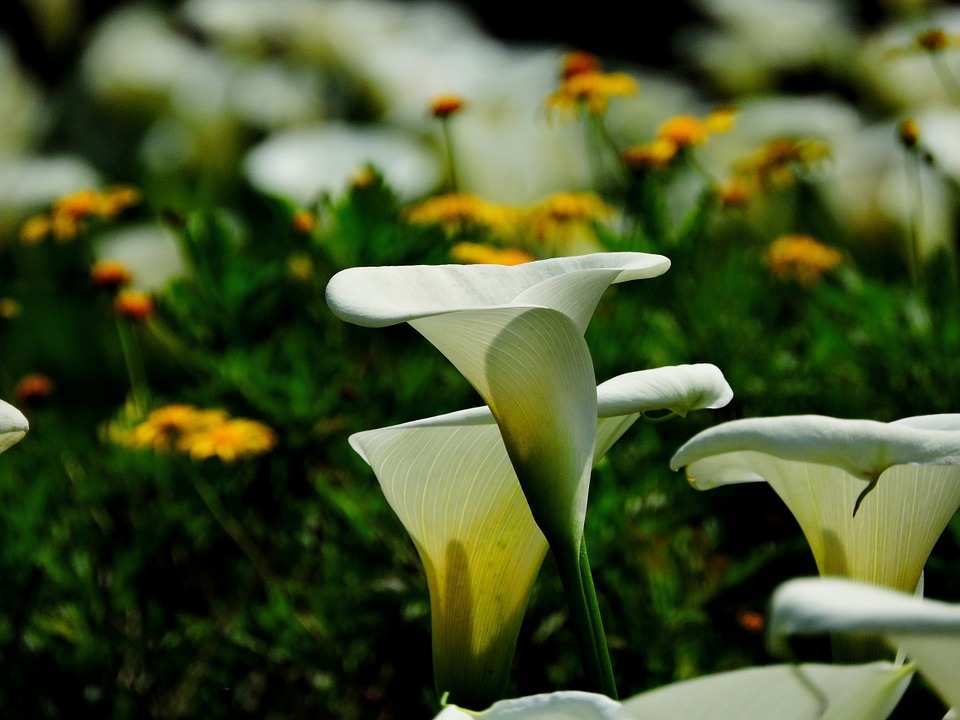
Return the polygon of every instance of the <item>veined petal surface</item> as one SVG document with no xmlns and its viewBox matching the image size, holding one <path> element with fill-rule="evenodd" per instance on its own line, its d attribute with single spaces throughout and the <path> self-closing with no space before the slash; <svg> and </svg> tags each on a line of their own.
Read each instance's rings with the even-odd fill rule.
<svg viewBox="0 0 960 720">
<path fill-rule="evenodd" d="M 502 688 L 532 584 L 546 552 L 546 541 L 533 519 L 490 407 L 484 406 L 352 435 L 350 445 L 373 467 L 387 499 L 412 537 L 425 566 L 431 599 L 435 661 L 439 691 L 454 690 L 451 700 L 461 705 L 480 707 L 490 703 L 478 701 L 480 696 L 495 698 Z M 683 366 L 630 373 L 613 379 L 594 389 L 594 402 L 599 404 L 605 417 L 594 421 L 597 460 L 643 412 L 670 406 L 689 410 L 711 405 L 730 391 L 720 371 L 712 366 Z M 675 375 L 674 391 L 665 394 L 663 380 Z M 477 700 L 455 691 L 464 688 L 477 692 Z"/>
<path fill-rule="evenodd" d="M 568 541 L 578 547 L 583 528 L 596 433 L 597 393 L 591 355 L 582 335 L 566 315 L 552 309 L 520 306 L 448 313 L 411 321 L 411 325 L 433 343 L 463 374 L 477 390 L 495 417 L 534 518 L 550 541 Z"/>
<path fill-rule="evenodd" d="M 16 408 L 8 403 L 0 400 L 0 452 L 3 452 L 23 438 L 29 429 L 29 423 L 23 414 Z"/>
<path fill-rule="evenodd" d="M 960 606 L 930 600 L 884 588 L 839 578 L 805 578 L 790 581 L 779 587 L 772 597 L 768 640 L 772 650 L 782 653 L 787 635 L 835 632 L 873 632 L 885 635 L 893 645 L 898 645 L 930 681 L 948 705 L 955 708 L 960 707 Z"/>
<path fill-rule="evenodd" d="M 733 482 L 766 481 L 787 504 L 807 538 L 821 574 L 846 576 L 912 593 L 933 546 L 960 503 L 960 431 L 954 430 L 955 416 L 912 418 L 892 424 L 807 416 L 732 421 L 705 431 L 684 444 L 671 461 L 671 467 L 685 466 L 689 480 L 699 490 Z M 866 477 L 878 481 L 853 514 L 853 510 L 868 484 Z"/>
<path fill-rule="evenodd" d="M 911 669 L 883 662 L 864 665 L 783 665 L 746 669 L 712 675 L 673 684 L 641 694 L 624 702 L 618 716 L 620 720 L 785 720 L 882 720 L 891 713 L 905 690 L 912 674 Z"/>
<path fill-rule="evenodd" d="M 547 550 L 547 543 L 533 519 L 492 416 L 482 407 L 480 412 L 466 413 L 469 424 L 457 424 L 459 412 L 451 415 L 449 425 L 437 417 L 422 425 L 414 423 L 354 434 L 349 442 L 374 469 L 387 499 L 412 538 L 425 568 L 430 595 L 436 690 L 451 693 L 450 700 L 464 706 L 482 707 L 499 697 L 505 685 L 519 629 L 535 579 Z M 476 422 L 479 415 L 486 415 L 486 422 Z"/>
</svg>

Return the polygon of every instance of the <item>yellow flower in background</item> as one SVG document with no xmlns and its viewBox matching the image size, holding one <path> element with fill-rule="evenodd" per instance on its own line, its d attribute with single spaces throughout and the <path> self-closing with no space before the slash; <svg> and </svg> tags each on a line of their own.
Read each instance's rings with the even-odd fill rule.
<svg viewBox="0 0 960 720">
<path fill-rule="evenodd" d="M 547 97 L 545 102 L 548 109 L 560 112 L 561 116 L 575 113 L 583 107 L 590 115 L 599 116 L 605 112 L 611 97 L 625 97 L 635 94 L 638 90 L 636 81 L 626 73 L 605 73 L 600 70 L 600 62 L 596 57 L 586 53 L 576 52 L 564 57 L 560 87 Z"/>
<path fill-rule="evenodd" d="M 22 313 L 22 308 L 19 302 L 13 298 L 7 297 L 0 297 L 0 321 L 10 321 L 16 319 Z"/>
<path fill-rule="evenodd" d="M 727 133 L 732 129 L 735 122 L 737 112 L 736 108 L 729 106 L 725 106 L 716 109 L 709 113 L 703 121 L 708 133 Z"/>
<path fill-rule="evenodd" d="M 462 97 L 456 95 L 446 94 L 435 97 L 431 103 L 430 108 L 432 115 L 439 119 L 445 119 L 458 112 L 463 108 L 465 103 Z"/>
<path fill-rule="evenodd" d="M 565 55 L 562 60 L 562 79 L 566 80 L 576 75 L 591 72 L 599 72 L 601 65 L 599 58 L 593 54 L 581 51 L 575 51 Z"/>
<path fill-rule="evenodd" d="M 592 229 L 594 224 L 612 219 L 615 214 L 614 208 L 606 203 L 594 192 L 565 192 L 551 195 L 531 207 L 527 212 L 526 226 L 528 234 L 538 241 L 552 246 L 567 245 Z"/>
<path fill-rule="evenodd" d="M 658 138 L 651 142 L 633 146 L 623 153 L 623 159 L 625 163 L 632 171 L 641 172 L 652 170 L 659 170 L 668 167 L 676 156 L 679 148 L 673 141 L 663 138 Z"/>
<path fill-rule="evenodd" d="M 20 229 L 20 238 L 21 242 L 27 245 L 33 245 L 38 243 L 51 233 L 52 227 L 50 219 L 47 215 L 41 215 L 30 216 L 22 225 Z"/>
<path fill-rule="evenodd" d="M 667 119 L 659 127 L 657 131 L 657 138 L 672 142 L 679 147 L 684 147 L 700 145 L 706 142 L 709 132 L 705 122 L 695 117 L 687 115 L 679 115 Z"/>
<path fill-rule="evenodd" d="M 943 28 L 935 27 L 915 35 L 908 46 L 896 48 L 891 52 L 898 54 L 916 52 L 923 52 L 934 53 L 960 46 L 960 36 L 947 33 Z"/>
<path fill-rule="evenodd" d="M 455 234 L 471 227 L 485 229 L 494 234 L 503 235 L 516 229 L 520 215 L 516 209 L 489 202 L 473 195 L 460 193 L 448 193 L 427 199 L 406 208 L 404 215 L 407 222 L 414 224 L 429 224 L 441 226 L 448 234 Z"/>
<path fill-rule="evenodd" d="M 808 170 L 829 157 L 831 153 L 828 145 L 821 141 L 808 138 L 804 139 L 784 137 L 768 141 L 755 152 L 742 160 L 737 166 L 736 171 L 742 175 L 755 178 L 760 186 L 787 187 L 795 181 L 797 170 Z"/>
<path fill-rule="evenodd" d="M 311 211 L 303 209 L 299 209 L 292 214 L 291 221 L 291 226 L 296 232 L 304 234 L 309 234 L 316 228 L 317 222 L 317 216 Z"/>
<path fill-rule="evenodd" d="M 44 401 L 53 394 L 56 388 L 55 384 L 51 378 L 46 375 L 39 373 L 30 373 L 19 378 L 14 389 L 14 394 L 20 404 L 27 405 Z"/>
<path fill-rule="evenodd" d="M 714 111 L 703 119 L 688 115 L 679 115 L 671 117 L 661 123 L 657 130 L 656 137 L 650 142 L 633 146 L 623 153 L 623 161 L 630 170 L 640 173 L 651 170 L 659 170 L 669 167 L 682 149 L 703 145 L 711 134 L 728 132 L 732 128 L 736 111 L 731 107 L 723 107 Z"/>
<path fill-rule="evenodd" d="M 917 122 L 911 118 L 907 118 L 898 123 L 897 130 L 898 139 L 903 146 L 908 149 L 912 149 L 916 147 L 920 138 L 920 131 Z"/>
<path fill-rule="evenodd" d="M 111 219 L 127 208 L 139 204 L 142 199 L 142 194 L 137 188 L 125 185 L 120 185 L 107 188 L 99 196 L 99 202 L 96 215 L 105 219 Z"/>
<path fill-rule="evenodd" d="M 154 302 L 152 296 L 148 293 L 139 290 L 127 289 L 121 291 L 117 296 L 114 303 L 115 310 L 122 316 L 131 320 L 144 320 L 148 318 L 153 314 L 154 308 Z"/>
<path fill-rule="evenodd" d="M 452 247 L 450 252 L 451 258 L 459 262 L 468 263 L 509 265 L 516 265 L 532 261 L 536 259 L 533 255 L 517 248 L 499 248 L 480 243 L 464 242 L 459 242 Z"/>
<path fill-rule="evenodd" d="M 195 460 L 217 457 L 226 463 L 262 454 L 276 446 L 277 438 L 273 430 L 261 422 L 244 418 L 231 418 L 227 412 L 221 409 L 203 409 L 187 404 L 172 404 L 154 410 L 140 423 L 129 430 L 114 435 L 117 441 L 129 447 L 149 449 L 162 452 L 177 451 L 188 455 Z"/>
<path fill-rule="evenodd" d="M 124 264 L 117 261 L 109 260 L 96 261 L 92 267 L 90 273 L 91 280 L 95 287 L 107 290 L 115 290 L 132 282 L 133 278 L 131 271 Z"/>
<path fill-rule="evenodd" d="M 58 241 L 63 242 L 71 240 L 83 229 L 85 220 L 92 218 L 107 220 L 115 218 L 123 210 L 140 202 L 142 198 L 141 192 L 132 186 L 121 185 L 108 188 L 100 192 L 90 189 L 85 189 L 63 196 L 53 203 L 49 214 L 34 215 L 21 226 L 20 237 L 24 244 L 36 244 L 51 234 Z"/>
<path fill-rule="evenodd" d="M 172 450 L 181 436 L 193 432 L 201 431 L 211 426 L 221 424 L 229 418 L 225 411 L 217 409 L 199 409 L 193 406 L 184 404 L 174 404 L 159 408 L 151 412 L 144 421 L 137 425 L 124 437 L 123 444 L 133 447 L 154 449 L 160 451 Z"/>
<path fill-rule="evenodd" d="M 714 188 L 715 195 L 724 206 L 742 206 L 749 202 L 754 196 L 757 190 L 755 184 L 744 178 L 733 176 L 718 183 Z"/>
<path fill-rule="evenodd" d="M 840 251 L 821 243 L 812 237 L 805 235 L 784 235 L 773 241 L 766 252 L 765 262 L 774 278 L 785 280 L 793 280 L 805 286 L 810 286 L 816 282 L 827 272 L 835 268 L 843 262 L 844 256 Z"/>
<path fill-rule="evenodd" d="M 242 418 L 227 420 L 201 429 L 192 431 L 181 436 L 177 444 L 177 449 L 196 460 L 201 460 L 216 457 L 225 462 L 232 462 L 241 459 L 263 454 L 271 450 L 276 444 L 277 438 L 273 430 L 261 422 Z"/>
</svg>

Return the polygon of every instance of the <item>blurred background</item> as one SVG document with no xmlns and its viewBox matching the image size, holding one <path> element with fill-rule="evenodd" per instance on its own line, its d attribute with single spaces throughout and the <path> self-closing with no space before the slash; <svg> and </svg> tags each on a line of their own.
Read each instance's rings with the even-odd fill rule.
<svg viewBox="0 0 960 720">
<path fill-rule="evenodd" d="M 731 418 L 808 412 L 880 420 L 958 410 L 960 342 L 957 237 L 960 150 L 960 5 L 929 0 L 692 0 L 658 5 L 656 17 L 611 1 L 569 12 L 519 12 L 509 3 L 391 2 L 384 0 L 190 0 L 158 3 L 7 0 L 0 4 L 0 395 L 28 414 L 32 432 L 0 459 L 0 706 L 10 718 L 426 718 L 435 715 L 426 584 L 415 549 L 347 439 L 349 433 L 467 407 L 478 399 L 460 375 L 406 326 L 376 332 L 345 325 L 329 314 L 322 291 L 334 272 L 355 265 L 429 263 L 474 260 L 529 259 L 605 249 L 659 251 L 674 262 L 665 277 L 610 289 L 587 333 L 599 381 L 630 370 L 699 361 L 719 365 L 736 393 L 729 408 L 634 428 L 596 470 L 586 528 L 621 695 L 712 672 L 768 662 L 762 632 L 767 598 L 780 581 L 817 570 L 793 518 L 765 485 L 696 493 L 666 465 L 674 449 L 700 429 Z M 524 623 L 508 693 L 516 696 L 582 684 L 556 572 L 547 559 Z M 927 595 L 960 602 L 960 525 L 953 519 L 927 565 Z M 614 90 L 598 91 L 596 111 L 564 94 L 563 72 L 572 51 L 586 51 Z M 937 698 L 918 679 L 897 717 L 943 716 Z M 174 442 L 197 416 L 228 432 L 190 447 Z M 462 108 L 446 119 L 430 109 L 442 93 L 462 99 Z M 829 657 L 818 645 L 807 660 Z"/>
</svg>

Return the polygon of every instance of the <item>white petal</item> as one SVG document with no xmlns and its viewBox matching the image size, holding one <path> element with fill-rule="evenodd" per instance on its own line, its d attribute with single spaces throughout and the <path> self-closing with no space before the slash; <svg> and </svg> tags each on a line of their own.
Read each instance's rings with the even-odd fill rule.
<svg viewBox="0 0 960 720">
<path fill-rule="evenodd" d="M 733 398 L 733 392 L 719 369 L 712 364 L 697 364 L 657 368 L 620 375 L 601 384 L 598 388 L 598 410 L 600 418 L 663 409 L 668 409 L 681 416 L 694 409 L 723 407 Z"/>
<path fill-rule="evenodd" d="M 582 335 L 565 314 L 541 307 L 500 307 L 441 314 L 413 320 L 410 324 L 434 344 L 462 372 L 488 404 L 500 428 L 507 449 L 534 517 L 548 537 L 580 543 L 596 437 L 597 395 L 591 357 Z"/>
<path fill-rule="evenodd" d="M 435 720 L 457 720 L 469 718 L 481 718 L 485 720 L 574 720 L 615 720 L 619 717 L 616 713 L 620 707 L 619 703 L 602 695 L 577 691 L 562 691 L 499 701 L 483 712 L 465 712 L 457 708 L 447 707 Z"/>
<path fill-rule="evenodd" d="M 806 720 L 881 720 L 889 715 L 904 692 L 911 676 L 910 669 L 883 662 L 864 665 L 784 665 L 747 669 L 707 676 L 666 686 L 626 700 L 618 716 L 622 720 Z"/>
<path fill-rule="evenodd" d="M 0 452 L 4 451 L 22 439 L 29 429 L 29 423 L 23 414 L 15 407 L 1 400 L 0 401 Z"/>
<path fill-rule="evenodd" d="M 343 320 L 368 327 L 382 327 L 421 317 L 459 310 L 518 304 L 552 307 L 570 316 L 582 330 L 602 293 L 610 284 L 660 275 L 669 268 L 670 261 L 663 256 L 641 253 L 597 253 L 588 255 L 548 259 L 514 266 L 482 265 L 397 266 L 349 268 L 338 273 L 330 280 L 326 290 L 327 301 L 334 313 Z"/>
<path fill-rule="evenodd" d="M 810 415 L 737 420 L 716 426 L 697 435 L 680 448 L 670 462 L 673 469 L 694 464 L 702 458 L 740 451 L 754 451 L 782 458 L 836 466 L 864 479 L 875 479 L 887 468 L 897 464 L 914 463 L 960 465 L 960 432 L 944 430 L 929 429 L 931 421 L 923 421 L 924 427 L 915 427 L 908 422 L 893 424 Z M 698 484 L 710 485 L 710 475 L 697 474 L 692 467 L 690 471 Z"/>
<path fill-rule="evenodd" d="M 546 541 L 534 522 L 502 442 L 498 428 L 491 420 L 483 422 L 483 413 L 472 411 L 451 416 L 466 415 L 471 424 L 458 425 L 438 419 L 358 433 L 349 438 L 352 446 L 373 466 L 387 500 L 413 539 L 425 567 L 430 593 L 437 690 L 452 692 L 450 700 L 466 705 L 475 701 L 464 693 L 475 692 L 485 706 L 502 691 L 531 589 L 547 549 Z"/>
<path fill-rule="evenodd" d="M 960 505 L 960 467 L 954 454 L 960 447 L 960 432 L 935 428 L 952 427 L 956 416 L 913 418 L 894 424 L 804 416 L 733 421 L 703 432 L 684 445 L 674 458 L 673 465 L 687 464 L 687 475 L 696 488 L 704 489 L 731 482 L 765 480 L 787 504 L 807 538 L 821 574 L 846 576 L 911 592 L 915 588 L 927 558 L 945 526 Z M 878 483 L 852 514 L 867 485 L 863 478 L 870 466 Z"/>
<path fill-rule="evenodd" d="M 868 631 L 886 635 L 892 643 L 901 647 L 936 688 L 950 707 L 960 707 L 960 606 L 929 600 L 883 588 L 838 578 L 810 578 L 789 581 L 776 590 L 772 600 L 769 630 L 769 644 L 774 651 L 783 651 L 787 634 Z"/>
</svg>

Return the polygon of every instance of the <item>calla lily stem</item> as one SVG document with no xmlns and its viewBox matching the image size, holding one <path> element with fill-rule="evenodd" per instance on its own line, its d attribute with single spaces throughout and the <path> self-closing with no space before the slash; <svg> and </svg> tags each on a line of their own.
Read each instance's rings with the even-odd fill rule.
<svg viewBox="0 0 960 720">
<path fill-rule="evenodd" d="M 584 670 L 592 689 L 614 699 L 618 698 L 616 686 L 598 605 L 597 597 L 590 570 L 585 541 L 582 537 L 578 548 L 567 544 L 553 544 L 552 546 L 581 653 Z"/>
</svg>

